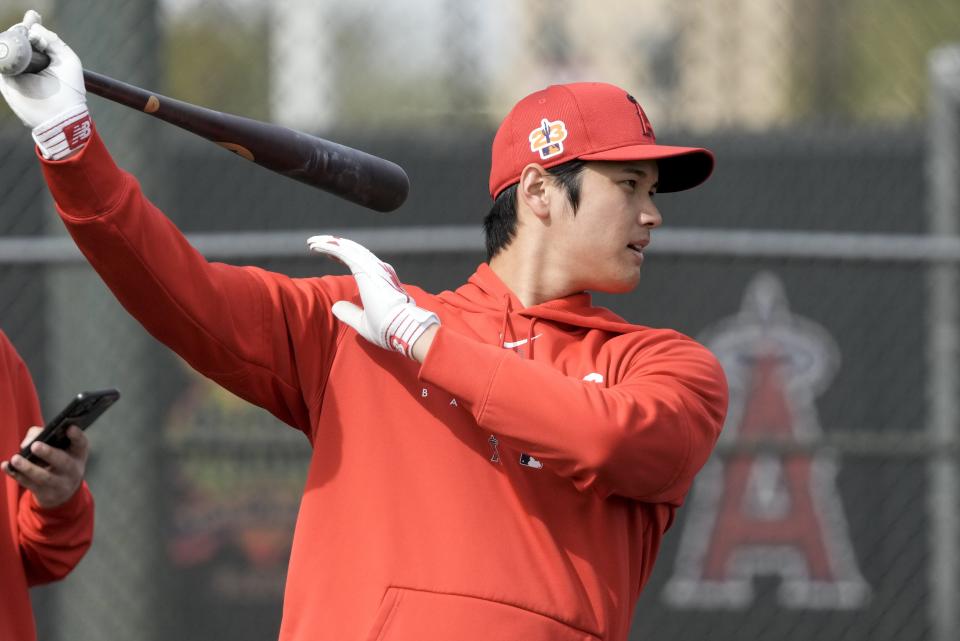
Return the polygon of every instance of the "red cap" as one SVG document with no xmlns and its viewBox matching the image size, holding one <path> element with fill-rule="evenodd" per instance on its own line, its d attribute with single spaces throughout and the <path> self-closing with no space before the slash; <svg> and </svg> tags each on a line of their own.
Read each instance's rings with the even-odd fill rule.
<svg viewBox="0 0 960 641">
<path fill-rule="evenodd" d="M 494 198 L 505 188 L 517 182 L 524 167 L 533 162 L 547 168 L 575 159 L 617 161 L 642 160 L 657 160 L 659 167 L 658 192 L 676 192 L 694 187 L 705 181 L 713 171 L 714 155 L 707 149 L 658 145 L 650 122 L 637 100 L 624 90 L 608 83 L 572 83 L 550 86 L 520 100 L 502 122 L 493 141 L 489 191 Z"/>
</svg>

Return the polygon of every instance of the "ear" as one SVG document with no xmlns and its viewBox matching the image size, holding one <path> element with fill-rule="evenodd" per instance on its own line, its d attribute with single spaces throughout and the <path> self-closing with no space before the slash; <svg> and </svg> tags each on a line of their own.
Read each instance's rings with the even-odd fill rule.
<svg viewBox="0 0 960 641">
<path fill-rule="evenodd" d="M 530 163 L 522 170 L 517 190 L 518 204 L 522 204 L 538 218 L 543 219 L 548 219 L 550 215 L 550 198 L 551 192 L 548 188 L 549 183 L 547 171 L 537 163 Z"/>
</svg>

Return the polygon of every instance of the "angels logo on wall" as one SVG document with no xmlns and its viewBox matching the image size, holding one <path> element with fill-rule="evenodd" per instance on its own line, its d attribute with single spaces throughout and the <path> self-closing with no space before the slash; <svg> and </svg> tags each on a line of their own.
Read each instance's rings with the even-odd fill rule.
<svg viewBox="0 0 960 641">
<path fill-rule="evenodd" d="M 744 453 L 713 457 L 699 474 L 691 496 L 674 568 L 662 595 L 667 604 L 681 608 L 746 609 L 755 599 L 753 580 L 760 576 L 778 578 L 777 600 L 783 607 L 795 609 L 852 609 L 866 605 L 871 591 L 857 565 L 836 483 L 837 464 L 831 455 L 818 449 L 812 453 Z M 809 443 L 822 434 L 814 399 L 829 386 L 840 363 L 838 348 L 825 329 L 809 320 L 791 314 L 781 280 L 769 273 L 758 274 L 748 286 L 739 313 L 714 325 L 701 339 L 722 362 L 730 384 L 730 408 L 721 441 L 772 439 Z"/>
</svg>

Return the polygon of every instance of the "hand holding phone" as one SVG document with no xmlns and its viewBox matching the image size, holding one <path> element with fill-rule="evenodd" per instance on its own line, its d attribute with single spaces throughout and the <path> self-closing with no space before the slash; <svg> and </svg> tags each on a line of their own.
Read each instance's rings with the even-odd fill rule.
<svg viewBox="0 0 960 641">
<path fill-rule="evenodd" d="M 40 465 L 44 465 L 43 461 L 29 450 L 34 442 L 39 441 L 61 449 L 68 449 L 70 442 L 66 434 L 67 428 L 71 425 L 77 425 L 80 429 L 85 430 L 110 407 L 119 399 L 120 395 L 118 391 L 114 389 L 101 390 L 82 392 L 76 395 L 66 407 L 47 423 L 41 432 L 21 449 L 20 455 L 31 462 Z"/>
</svg>

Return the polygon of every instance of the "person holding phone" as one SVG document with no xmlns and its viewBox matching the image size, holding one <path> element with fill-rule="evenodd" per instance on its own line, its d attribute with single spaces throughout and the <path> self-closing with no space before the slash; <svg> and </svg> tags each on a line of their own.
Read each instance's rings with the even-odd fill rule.
<svg viewBox="0 0 960 641">
<path fill-rule="evenodd" d="M 60 580 L 73 570 L 91 545 L 94 520 L 94 501 L 84 479 L 88 452 L 88 441 L 83 431 L 73 425 L 66 431 L 70 441 L 67 449 L 59 449 L 43 443 L 34 443 L 30 450 L 39 460 L 38 464 L 29 462 L 19 453 L 22 446 L 33 440 L 42 429 L 40 406 L 31 377 L 24 363 L 5 334 L 0 330 L 0 413 L 0 468 L 4 476 L 0 496 L 0 584 L 3 588 L 3 596 L 0 600 L 0 639 L 7 641 L 35 641 L 36 633 L 29 593 L 30 587 Z"/>
</svg>

